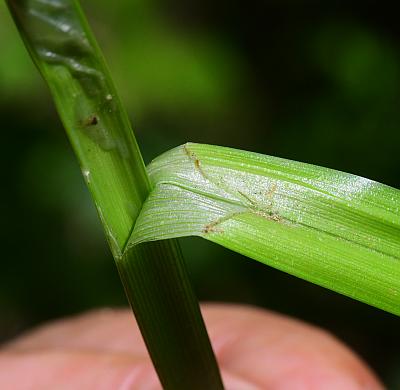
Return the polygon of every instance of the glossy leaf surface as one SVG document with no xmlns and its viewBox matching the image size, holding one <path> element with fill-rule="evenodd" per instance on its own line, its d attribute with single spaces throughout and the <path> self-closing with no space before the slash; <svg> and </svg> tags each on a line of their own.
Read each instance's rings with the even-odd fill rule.
<svg viewBox="0 0 400 390">
<path fill-rule="evenodd" d="M 200 236 L 286 272 L 396 314 L 400 313 L 400 190 L 354 175 L 316 166 L 258 154 L 210 145 L 186 144 L 164 154 L 153 161 L 148 168 L 154 188 L 144 205 L 128 245 L 133 245 L 139 242 L 186 236 Z"/>
</svg>

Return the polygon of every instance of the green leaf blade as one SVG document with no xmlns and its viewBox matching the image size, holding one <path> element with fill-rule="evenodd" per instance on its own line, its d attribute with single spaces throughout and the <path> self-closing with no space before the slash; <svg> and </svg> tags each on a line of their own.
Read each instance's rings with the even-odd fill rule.
<svg viewBox="0 0 400 390">
<path fill-rule="evenodd" d="M 278 269 L 396 314 L 400 314 L 400 191 L 382 184 L 350 174 L 316 166 L 258 154 L 209 145 L 187 144 L 169 151 L 153 161 L 148 170 L 154 189 L 145 203 L 128 245 L 140 242 L 192 235 L 200 236 Z"/>
<path fill-rule="evenodd" d="M 9 0 L 8 4 L 32 58 L 49 86 L 62 121 L 80 164 L 83 175 L 91 192 L 113 253 L 116 258 L 120 257 L 131 232 L 133 225 L 150 188 L 149 181 L 139 149 L 126 113 L 121 104 L 101 53 L 77 2 L 66 0 L 49 1 L 33 0 Z"/>
</svg>

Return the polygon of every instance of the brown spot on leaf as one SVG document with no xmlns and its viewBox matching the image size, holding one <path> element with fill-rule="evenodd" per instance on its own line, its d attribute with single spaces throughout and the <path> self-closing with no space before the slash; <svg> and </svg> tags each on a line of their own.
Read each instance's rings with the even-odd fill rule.
<svg viewBox="0 0 400 390">
<path fill-rule="evenodd" d="M 267 198 L 272 199 L 277 189 L 277 183 L 274 183 L 272 184 L 270 189 L 266 191 L 266 194 Z"/>
<path fill-rule="evenodd" d="M 185 153 L 193 162 L 195 167 L 206 180 L 209 180 L 205 174 L 201 166 L 200 160 L 197 157 L 195 153 L 188 149 L 187 145 L 186 143 L 183 147 Z"/>
<path fill-rule="evenodd" d="M 203 233 L 207 234 L 210 233 L 223 233 L 223 229 L 216 226 L 219 222 L 220 221 L 216 221 L 206 225 L 203 229 Z"/>
<path fill-rule="evenodd" d="M 94 126 L 98 124 L 99 120 L 97 116 L 95 115 L 90 115 L 89 117 L 84 120 L 83 125 L 87 127 L 88 126 Z"/>
<path fill-rule="evenodd" d="M 255 210 L 254 213 L 268 220 L 274 221 L 280 223 L 281 223 L 284 221 L 283 217 L 276 213 L 271 211 L 266 212 L 261 210 Z"/>
</svg>

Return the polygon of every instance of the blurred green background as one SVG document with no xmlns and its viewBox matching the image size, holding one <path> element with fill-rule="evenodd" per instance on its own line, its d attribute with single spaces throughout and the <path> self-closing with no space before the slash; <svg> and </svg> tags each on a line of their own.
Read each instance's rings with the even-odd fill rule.
<svg viewBox="0 0 400 390">
<path fill-rule="evenodd" d="M 321 165 L 358 174 L 400 188 L 400 130 L 400 28 L 395 2 L 366 0 L 362 2 L 254 1 L 238 4 L 226 1 L 141 0 L 95 1 L 85 0 L 83 4 L 106 56 L 119 91 L 132 119 L 146 162 L 171 147 L 190 141 L 224 145 Z M 0 275 L 0 342 L 5 340 L 38 323 L 96 307 L 126 305 L 126 299 L 91 200 L 46 88 L 27 55 L 2 1 L 0 7 L 0 116 L 2 131 L 1 169 L 3 186 L 0 195 L 3 252 Z M 200 239 L 190 238 L 181 241 L 195 287 L 200 300 L 244 302 L 276 310 L 327 328 L 353 348 L 375 369 L 390 388 L 400 384 L 399 320 L 393 316 L 264 266 Z"/>
</svg>

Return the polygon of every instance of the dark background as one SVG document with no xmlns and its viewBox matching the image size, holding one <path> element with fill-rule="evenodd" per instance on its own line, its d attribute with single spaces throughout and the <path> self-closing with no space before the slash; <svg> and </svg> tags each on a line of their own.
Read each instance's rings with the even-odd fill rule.
<svg viewBox="0 0 400 390">
<path fill-rule="evenodd" d="M 230 1 L 201 0 L 117 0 L 110 6 L 106 0 L 87 1 L 83 4 L 106 56 L 116 83 L 132 119 L 137 136 L 147 162 L 163 151 L 187 141 L 219 144 L 321 165 L 357 174 L 400 188 L 399 162 L 400 118 L 400 28 L 395 2 L 377 1 L 251 1 L 235 4 Z M 24 50 L 3 2 L 0 6 L 0 102 L 2 187 L 0 195 L 2 255 L 0 273 L 0 340 L 5 340 L 38 323 L 96 307 L 126 305 L 126 299 L 89 195 L 46 88 Z M 394 316 L 287 275 L 202 240 L 191 238 L 181 241 L 195 286 L 200 300 L 245 302 L 279 311 L 327 328 L 362 355 L 392 389 L 400 384 L 399 320 Z"/>
</svg>

